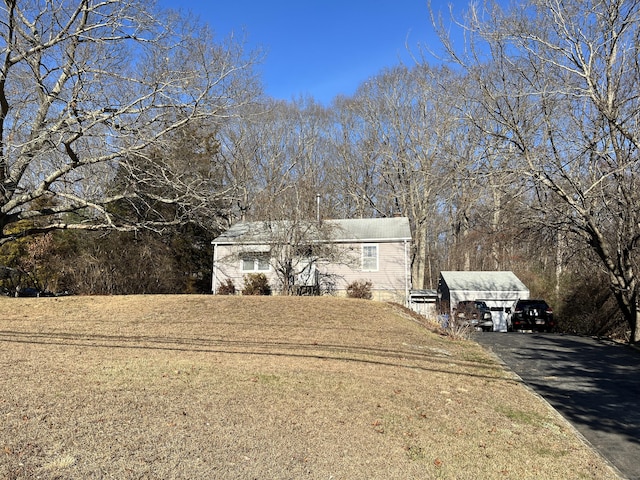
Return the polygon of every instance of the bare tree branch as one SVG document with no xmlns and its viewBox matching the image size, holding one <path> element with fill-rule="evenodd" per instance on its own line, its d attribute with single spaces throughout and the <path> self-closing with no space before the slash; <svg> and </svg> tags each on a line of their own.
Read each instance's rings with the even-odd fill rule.
<svg viewBox="0 0 640 480">
<path fill-rule="evenodd" d="M 202 195 L 203 178 L 198 175 L 185 176 L 186 167 L 174 158 L 155 155 L 154 161 L 144 164 L 152 170 L 143 172 L 128 165 L 154 152 L 169 150 L 178 132 L 194 124 L 201 130 L 207 123 L 211 132 L 259 94 L 259 87 L 251 70 L 256 57 L 244 55 L 241 44 L 231 38 L 225 43 L 216 43 L 207 28 L 198 26 L 174 13 L 150 10 L 139 0 L 64 0 L 60 2 L 6 2 L 0 9 L 0 33 L 3 45 L 0 64 L 0 238 L 13 238 L 10 225 L 23 219 L 33 222 L 35 233 L 40 228 L 72 228 L 64 214 L 71 213 L 81 222 L 77 228 L 86 229 L 88 221 L 98 228 L 154 228 L 161 222 L 188 221 L 190 207 L 198 209 L 226 195 L 228 191 L 213 192 L 210 180 L 207 195 Z M 153 218 L 127 218 L 110 213 L 115 182 L 124 172 L 137 175 L 119 184 L 123 190 L 120 197 L 144 203 L 157 202 L 174 205 L 174 209 L 155 210 Z M 164 189 L 162 196 L 154 189 L 162 182 Z M 45 201 L 49 209 L 34 204 Z"/>
</svg>

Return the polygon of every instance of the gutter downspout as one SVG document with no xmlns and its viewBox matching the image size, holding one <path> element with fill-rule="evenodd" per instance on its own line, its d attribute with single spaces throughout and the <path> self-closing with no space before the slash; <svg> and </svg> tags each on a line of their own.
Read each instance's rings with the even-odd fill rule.
<svg viewBox="0 0 640 480">
<path fill-rule="evenodd" d="M 404 240 L 404 250 L 405 272 L 405 306 L 409 308 L 409 282 L 410 282 L 408 262 L 408 251 L 407 253 L 408 244 L 407 240 Z"/>
<path fill-rule="evenodd" d="M 218 250 L 217 248 L 218 244 L 216 243 L 212 243 L 213 247 L 213 251 L 212 274 L 212 294 L 216 295 L 217 287 L 217 275 L 216 271 L 217 265 L 217 256 Z"/>
</svg>

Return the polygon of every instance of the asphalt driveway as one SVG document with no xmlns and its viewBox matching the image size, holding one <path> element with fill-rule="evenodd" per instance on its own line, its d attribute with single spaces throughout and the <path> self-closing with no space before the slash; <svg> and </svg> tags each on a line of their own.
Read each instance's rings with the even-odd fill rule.
<svg viewBox="0 0 640 480">
<path fill-rule="evenodd" d="M 559 412 L 606 458 L 627 478 L 640 480 L 640 352 L 630 347 L 606 340 L 558 334 L 486 333 L 478 333 L 472 338 L 492 351 L 531 388 L 543 397 Z"/>
</svg>

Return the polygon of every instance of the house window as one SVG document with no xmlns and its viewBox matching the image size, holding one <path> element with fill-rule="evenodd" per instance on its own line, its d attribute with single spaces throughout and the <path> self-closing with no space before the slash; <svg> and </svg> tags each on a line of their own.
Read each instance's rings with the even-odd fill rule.
<svg viewBox="0 0 640 480">
<path fill-rule="evenodd" d="M 378 245 L 362 245 L 362 271 L 378 271 Z"/>
<path fill-rule="evenodd" d="M 249 272 L 257 272 L 268 271 L 270 268 L 269 262 L 269 258 L 265 255 L 253 254 L 248 254 L 242 258 L 242 271 Z"/>
</svg>

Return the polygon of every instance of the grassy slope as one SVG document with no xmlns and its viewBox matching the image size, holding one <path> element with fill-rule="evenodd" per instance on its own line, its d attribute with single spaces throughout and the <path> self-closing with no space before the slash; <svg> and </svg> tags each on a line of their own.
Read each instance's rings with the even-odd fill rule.
<svg viewBox="0 0 640 480">
<path fill-rule="evenodd" d="M 0 298 L 0 369 L 0 478 L 84 478 L 349 479 L 431 478 L 464 479 L 612 478 L 612 473 L 600 458 L 581 443 L 559 417 L 496 364 L 476 343 L 445 338 L 417 323 L 395 306 L 372 302 L 329 298 L 173 296 L 133 296 L 24 299 Z"/>
</svg>

